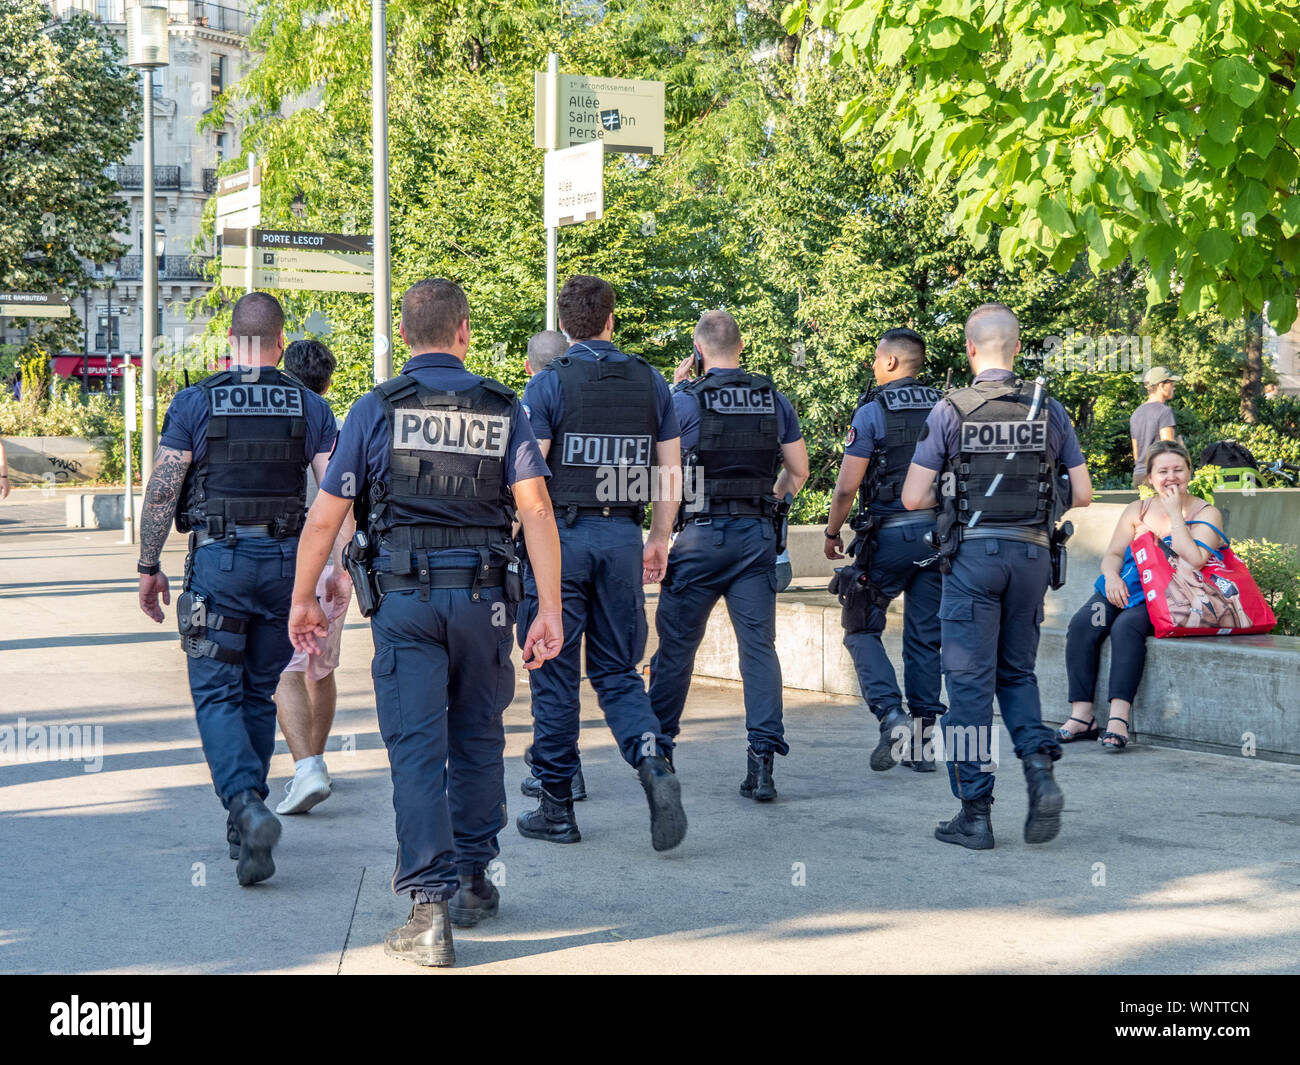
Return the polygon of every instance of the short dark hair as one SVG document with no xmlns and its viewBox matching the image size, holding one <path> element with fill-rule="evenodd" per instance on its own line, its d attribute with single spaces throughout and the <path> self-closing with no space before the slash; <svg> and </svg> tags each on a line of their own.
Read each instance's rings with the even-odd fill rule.
<svg viewBox="0 0 1300 1065">
<path fill-rule="evenodd" d="M 575 275 L 566 282 L 557 298 L 557 310 L 561 325 L 570 338 L 575 341 L 587 340 L 597 336 L 602 332 L 615 307 L 616 299 L 612 286 L 601 278 L 589 275 Z"/>
<path fill-rule="evenodd" d="M 926 353 L 925 341 L 921 335 L 907 327 L 896 327 L 885 331 L 881 336 L 880 345 L 902 360 L 918 368 L 924 361 Z"/>
<path fill-rule="evenodd" d="M 442 278 L 421 280 L 410 286 L 402 297 L 401 316 L 407 342 L 416 354 L 422 353 L 418 349 L 429 350 L 448 347 L 454 343 L 458 327 L 469 318 L 469 305 L 464 292 L 455 282 Z"/>
<path fill-rule="evenodd" d="M 732 315 L 724 310 L 709 310 L 702 315 L 693 331 L 693 340 L 704 353 L 715 358 L 730 358 L 740 353 L 742 346 L 742 337 L 737 323 Z"/>
<path fill-rule="evenodd" d="M 336 360 L 329 348 L 319 340 L 305 339 L 293 341 L 284 351 L 284 368 L 314 392 L 323 395 L 328 387 L 336 365 Z"/>
<path fill-rule="evenodd" d="M 282 307 L 275 297 L 263 292 L 252 292 L 244 295 L 236 302 L 232 313 L 231 334 L 235 339 L 250 342 L 256 340 L 268 345 L 274 345 L 282 333 L 285 319 Z"/>
</svg>

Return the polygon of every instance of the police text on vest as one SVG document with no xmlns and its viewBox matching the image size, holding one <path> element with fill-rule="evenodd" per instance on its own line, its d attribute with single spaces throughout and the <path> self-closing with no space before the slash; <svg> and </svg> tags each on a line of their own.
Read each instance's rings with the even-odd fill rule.
<svg viewBox="0 0 1300 1065">
<path fill-rule="evenodd" d="M 607 466 L 649 466 L 651 453 L 651 436 L 645 435 L 592 434 L 566 433 L 563 444 L 563 461 L 565 465 L 594 467 Z"/>
<path fill-rule="evenodd" d="M 992 422 L 964 422 L 961 427 L 961 437 L 960 450 L 964 452 L 994 452 L 1041 451 L 1047 448 L 1047 424 L 1043 421 L 996 421 Z"/>
<path fill-rule="evenodd" d="M 299 417 L 303 415 L 302 393 L 298 388 L 267 384 L 217 386 L 211 389 L 211 412 L 212 416 L 245 415 L 292 416 Z"/>
<path fill-rule="evenodd" d="M 460 411 L 420 412 L 405 409 L 394 411 L 394 448 L 477 455 L 496 458 L 505 457 L 509 433 L 509 416 Z"/>
</svg>

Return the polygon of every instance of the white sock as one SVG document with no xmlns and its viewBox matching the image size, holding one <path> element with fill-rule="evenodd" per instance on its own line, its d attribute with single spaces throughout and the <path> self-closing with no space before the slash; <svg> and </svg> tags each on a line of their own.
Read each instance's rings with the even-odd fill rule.
<svg viewBox="0 0 1300 1065">
<path fill-rule="evenodd" d="M 310 756 L 295 761 L 295 776 L 300 776 L 304 775 L 314 768 L 320 756 Z"/>
</svg>

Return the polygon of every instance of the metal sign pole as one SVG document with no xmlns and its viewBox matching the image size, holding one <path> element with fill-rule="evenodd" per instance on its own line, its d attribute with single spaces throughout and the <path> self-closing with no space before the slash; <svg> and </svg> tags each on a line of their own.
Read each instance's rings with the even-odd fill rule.
<svg viewBox="0 0 1300 1065">
<path fill-rule="evenodd" d="M 392 346 L 388 158 L 388 138 L 386 64 L 386 0 L 372 0 L 372 126 L 374 247 L 374 378 L 377 384 L 392 377 Z"/>
<path fill-rule="evenodd" d="M 132 460 L 132 435 L 137 426 L 135 410 L 136 384 L 136 370 L 131 366 L 125 370 L 123 391 L 124 401 L 124 449 L 125 487 L 123 497 L 123 527 L 124 535 L 121 544 L 135 544 L 134 502 Z"/>
<path fill-rule="evenodd" d="M 155 253 L 155 198 L 153 120 L 153 69 L 147 69 L 143 72 L 143 146 L 144 194 L 142 228 L 144 270 L 143 275 L 144 294 L 142 340 L 142 363 L 144 378 L 144 435 L 142 441 L 141 471 L 146 481 L 151 476 L 157 423 L 153 419 L 155 399 L 155 381 L 153 367 L 156 322 L 158 317 L 159 291 L 157 260 Z"/>
<path fill-rule="evenodd" d="M 251 225 L 246 228 L 246 269 L 247 273 L 245 290 L 245 294 L 253 293 L 254 289 L 254 230 Z M 253 180 L 255 176 L 256 160 L 256 154 L 250 152 L 248 165 L 249 181 L 249 188 L 253 188 Z"/>
<path fill-rule="evenodd" d="M 546 133 L 546 151 L 554 151 L 558 146 L 558 54 L 552 51 L 548 56 L 548 74 L 545 85 Z M 557 227 L 546 227 L 546 329 L 556 330 L 557 256 Z"/>
</svg>

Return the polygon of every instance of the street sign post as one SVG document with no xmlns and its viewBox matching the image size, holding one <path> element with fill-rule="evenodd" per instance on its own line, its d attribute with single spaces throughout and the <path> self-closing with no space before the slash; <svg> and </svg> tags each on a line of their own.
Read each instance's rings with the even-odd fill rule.
<svg viewBox="0 0 1300 1065">
<path fill-rule="evenodd" d="M 610 151 L 658 155 L 664 153 L 664 82 L 594 77 L 539 72 L 535 76 L 535 147 L 564 147 L 601 139 Z M 555 76 L 554 105 L 550 101 L 548 80 Z M 550 144 L 547 137 L 548 123 L 556 132 L 556 143 Z"/>
<path fill-rule="evenodd" d="M 603 217 L 603 150 L 640 154 L 664 154 L 664 82 L 559 74 L 557 53 L 549 53 L 547 71 L 535 74 L 535 147 L 546 149 L 544 208 L 546 236 L 546 328 L 556 329 L 557 227 Z M 576 146 L 601 145 L 600 154 L 579 152 Z"/>
<path fill-rule="evenodd" d="M 246 272 L 245 293 L 253 291 L 252 232 L 260 223 L 262 169 L 256 164 L 256 156 L 250 152 L 250 164 L 247 169 L 221 178 L 218 183 L 216 230 L 223 235 L 223 245 L 229 238 L 229 232 L 233 230 L 243 230 L 245 234 L 246 261 L 244 265 Z"/>
<path fill-rule="evenodd" d="M 369 293 L 374 291 L 374 242 L 371 236 L 255 229 L 250 232 L 230 230 L 223 233 L 222 286 L 288 290 Z"/>
<path fill-rule="evenodd" d="M 72 317 L 73 312 L 67 295 L 59 293 L 24 293 L 0 292 L 0 317 L 61 318 Z"/>
<path fill-rule="evenodd" d="M 548 229 L 603 218 L 603 170 L 605 146 L 598 140 L 547 153 L 544 168 L 544 224 Z"/>
</svg>

